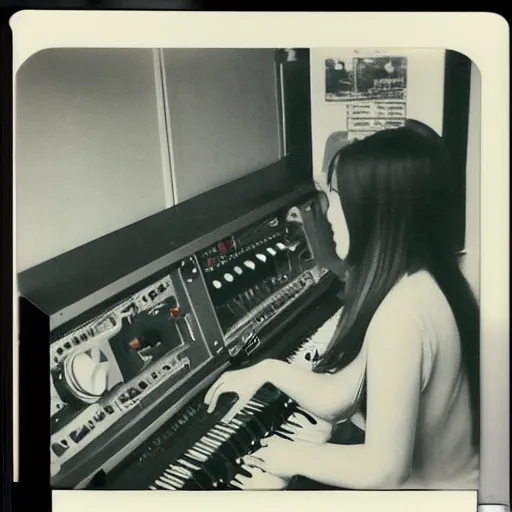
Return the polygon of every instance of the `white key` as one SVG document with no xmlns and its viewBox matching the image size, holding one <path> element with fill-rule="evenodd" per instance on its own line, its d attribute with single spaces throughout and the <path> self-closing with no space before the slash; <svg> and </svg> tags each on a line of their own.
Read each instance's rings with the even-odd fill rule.
<svg viewBox="0 0 512 512">
<path fill-rule="evenodd" d="M 165 474 L 160 476 L 160 480 L 174 486 L 174 487 L 179 488 L 183 486 L 184 482 L 181 480 L 170 476 Z"/>
<path fill-rule="evenodd" d="M 204 443 L 204 437 L 203 439 L 197 442 L 194 446 L 196 450 L 200 451 L 206 455 L 210 455 L 214 453 L 214 450 L 210 447 Z"/>
<path fill-rule="evenodd" d="M 208 446 L 212 447 L 213 449 L 212 453 L 217 449 L 219 448 L 221 444 L 212 440 L 208 438 L 203 438 L 202 442 Z"/>
<path fill-rule="evenodd" d="M 245 412 L 244 413 L 253 415 L 255 413 L 253 412 L 258 412 L 262 409 L 256 407 L 249 404 L 245 404 L 247 405 L 241 410 Z"/>
<path fill-rule="evenodd" d="M 178 462 L 180 464 L 187 467 L 192 470 L 195 471 L 199 471 L 201 468 L 197 466 L 196 466 L 188 461 L 183 459 L 179 459 Z"/>
<path fill-rule="evenodd" d="M 227 439 L 223 437 L 212 431 L 209 432 L 210 439 L 212 439 L 221 443 L 225 442 Z"/>
<path fill-rule="evenodd" d="M 191 474 L 190 472 L 187 474 L 182 471 L 178 468 L 178 467 L 174 466 L 172 468 L 168 468 L 168 469 L 164 471 L 164 475 L 175 478 L 180 479 L 188 480 L 190 478 Z"/>
<path fill-rule="evenodd" d="M 199 461 L 200 462 L 206 462 L 208 459 L 208 457 L 201 453 L 193 449 L 189 449 L 187 453 L 187 455 L 194 459 Z"/>
<path fill-rule="evenodd" d="M 225 432 L 229 435 L 232 435 L 236 433 L 237 432 L 236 430 L 225 425 L 219 423 L 216 427 L 218 427 L 216 428 Z"/>
<path fill-rule="evenodd" d="M 228 439 L 232 436 L 228 434 L 221 429 L 217 428 L 219 427 L 217 426 L 210 431 L 211 433 L 215 433 L 216 435 L 221 437 L 223 439 Z"/>
<path fill-rule="evenodd" d="M 177 488 L 169 484 L 165 483 L 160 480 L 156 480 L 155 484 L 156 483 L 159 486 L 165 489 L 172 490 L 177 490 Z"/>
<path fill-rule="evenodd" d="M 249 400 L 248 404 L 253 405 L 251 406 L 256 407 L 260 409 L 264 409 L 265 407 L 265 405 L 261 403 L 254 400 Z"/>
</svg>

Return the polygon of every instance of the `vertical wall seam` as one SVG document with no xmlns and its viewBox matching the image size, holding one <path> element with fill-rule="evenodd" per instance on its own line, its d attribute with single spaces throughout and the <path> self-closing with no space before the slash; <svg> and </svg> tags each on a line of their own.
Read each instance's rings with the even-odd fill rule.
<svg viewBox="0 0 512 512">
<path fill-rule="evenodd" d="M 287 152 L 286 119 L 286 103 L 284 89 L 284 70 L 283 63 L 279 61 L 279 70 L 280 98 L 280 102 L 281 136 L 283 151 L 283 156 L 286 156 Z"/>
<path fill-rule="evenodd" d="M 172 144 L 172 134 L 171 130 L 169 110 L 163 53 L 163 49 L 153 49 L 153 55 L 158 118 L 161 143 L 163 182 L 166 208 L 172 207 L 178 203 L 178 199 L 176 185 L 176 179 L 174 155 Z"/>
<path fill-rule="evenodd" d="M 278 145 L 279 157 L 280 159 L 284 157 L 286 152 L 285 150 L 284 133 L 284 108 L 283 101 L 284 101 L 281 70 L 281 64 L 279 60 L 279 56 L 276 52 L 275 59 L 274 71 L 275 85 L 277 116 L 278 140 Z"/>
</svg>

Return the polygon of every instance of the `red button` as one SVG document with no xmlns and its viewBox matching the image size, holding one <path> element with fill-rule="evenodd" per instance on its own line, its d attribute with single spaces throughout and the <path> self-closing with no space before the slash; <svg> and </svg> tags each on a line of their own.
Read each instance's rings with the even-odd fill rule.
<svg viewBox="0 0 512 512">
<path fill-rule="evenodd" d="M 129 344 L 129 345 L 132 350 L 140 350 L 141 346 L 141 343 L 139 339 L 135 338 Z"/>
<path fill-rule="evenodd" d="M 181 313 L 181 309 L 179 307 L 175 307 L 170 310 L 170 314 L 171 318 L 177 318 L 179 317 Z"/>
</svg>

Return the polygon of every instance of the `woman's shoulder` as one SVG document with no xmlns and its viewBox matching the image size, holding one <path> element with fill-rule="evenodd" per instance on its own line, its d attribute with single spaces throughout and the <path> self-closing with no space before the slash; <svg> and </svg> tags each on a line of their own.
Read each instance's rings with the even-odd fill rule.
<svg viewBox="0 0 512 512">
<path fill-rule="evenodd" d="M 449 313 L 449 307 L 439 286 L 430 273 L 422 270 L 405 276 L 390 290 L 377 309 L 371 323 L 375 328 L 380 329 L 384 326 L 406 329 L 417 329 L 424 332 L 426 322 L 430 323 L 433 315 Z M 439 311 L 440 307 L 443 311 Z"/>
<path fill-rule="evenodd" d="M 419 313 L 425 310 L 429 304 L 438 304 L 444 301 L 444 294 L 434 278 L 428 271 L 422 270 L 409 274 L 402 277 L 390 291 L 381 303 L 382 309 L 396 309 L 411 313 Z"/>
</svg>

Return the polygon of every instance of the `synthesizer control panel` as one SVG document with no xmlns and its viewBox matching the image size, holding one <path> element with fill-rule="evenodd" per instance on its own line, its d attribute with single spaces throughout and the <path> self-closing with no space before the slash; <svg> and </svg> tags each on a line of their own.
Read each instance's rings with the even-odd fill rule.
<svg viewBox="0 0 512 512">
<path fill-rule="evenodd" d="M 277 318 L 286 318 L 287 311 L 321 281 L 328 271 L 323 265 L 318 240 L 313 206 L 318 197 L 286 207 L 191 254 L 150 278 L 113 298 L 84 321 L 50 339 L 50 378 L 51 400 L 50 418 L 52 478 L 70 483 L 79 472 L 82 479 L 112 464 L 112 452 L 103 460 L 103 444 L 123 432 L 135 431 L 138 420 L 148 414 L 143 424 L 160 423 L 177 412 L 180 400 L 198 392 L 211 373 L 235 360 L 249 361 L 252 354 L 263 344 L 262 330 Z M 165 396 L 167 407 L 158 420 L 152 418 L 151 407 Z M 89 469 L 74 471 L 80 465 Z M 133 438 L 125 440 L 135 447 Z M 176 398 L 176 411 L 172 408 Z"/>
<path fill-rule="evenodd" d="M 298 205 L 281 211 L 270 217 L 217 242 L 198 254 L 198 259 L 202 269 L 207 287 L 219 321 L 230 356 L 234 357 L 240 355 L 249 356 L 260 344 L 258 332 L 269 322 L 280 314 L 310 288 L 316 284 L 327 271 L 316 264 L 311 245 L 304 227 L 303 216 L 308 210 L 308 205 Z"/>
<path fill-rule="evenodd" d="M 106 309 L 104 313 L 77 327 L 50 344 L 50 384 L 51 396 L 50 415 L 51 443 L 50 450 L 53 472 L 58 472 L 63 465 L 84 451 L 91 442 L 104 435 L 130 413 L 139 409 L 143 400 L 162 393 L 164 389 L 186 382 L 187 376 L 197 367 L 213 357 L 213 347 L 202 336 L 194 309 L 188 300 L 182 270 L 186 267 L 185 263 L 170 270 L 168 274 Z"/>
</svg>

